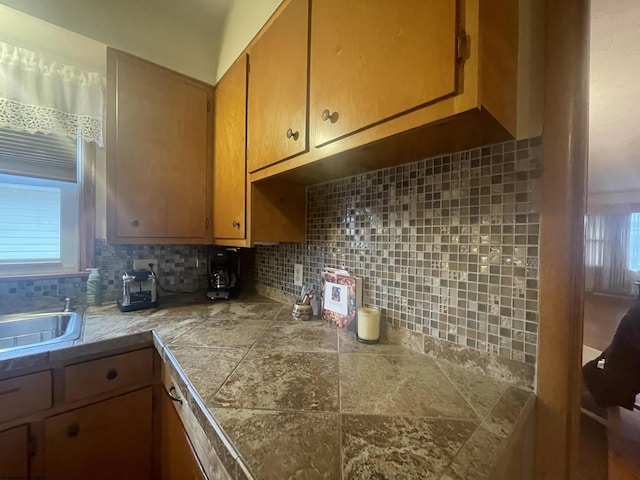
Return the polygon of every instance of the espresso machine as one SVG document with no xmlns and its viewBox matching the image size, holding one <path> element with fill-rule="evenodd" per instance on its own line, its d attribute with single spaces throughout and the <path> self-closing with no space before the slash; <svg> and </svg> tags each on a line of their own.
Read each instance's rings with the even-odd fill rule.
<svg viewBox="0 0 640 480">
<path fill-rule="evenodd" d="M 122 295 L 117 303 L 120 311 L 125 312 L 158 307 L 158 299 L 156 279 L 156 274 L 151 270 L 141 269 L 127 270 L 122 276 L 123 288 Z"/>
<path fill-rule="evenodd" d="M 208 261 L 208 290 L 206 295 L 210 300 L 227 299 L 237 296 L 240 288 L 240 268 L 239 249 L 235 248 L 218 247 L 214 247 Z"/>
</svg>

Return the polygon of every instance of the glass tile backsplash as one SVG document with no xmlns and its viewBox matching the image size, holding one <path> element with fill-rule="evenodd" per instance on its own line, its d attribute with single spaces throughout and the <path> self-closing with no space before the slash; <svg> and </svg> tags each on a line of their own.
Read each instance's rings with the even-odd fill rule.
<svg viewBox="0 0 640 480">
<path fill-rule="evenodd" d="M 399 327 L 532 365 L 536 363 L 538 320 L 538 279 L 541 160 L 542 147 L 540 138 L 512 141 L 428 159 L 309 187 L 307 191 L 307 233 L 305 243 L 255 247 L 255 282 L 295 295 L 298 288 L 293 286 L 293 263 L 303 263 L 305 284 L 318 290 L 321 269 L 326 266 L 344 268 L 364 278 L 364 304 L 381 308 L 387 322 Z"/>
<path fill-rule="evenodd" d="M 159 261 L 155 269 L 158 275 L 159 293 L 203 291 L 203 297 L 207 284 L 207 260 L 211 247 L 204 245 L 130 245 L 108 246 L 103 238 L 95 241 L 95 265 L 100 271 L 103 304 L 115 303 L 121 293 L 122 285 L 121 277 L 124 270 L 133 268 L 133 259 L 147 259 L 152 258 Z M 27 311 L 34 308 L 56 308 L 63 305 L 65 297 L 70 297 L 74 304 L 86 304 L 86 277 L 70 277 L 65 278 L 30 280 L 0 280 L 0 314 L 16 311 Z"/>
<path fill-rule="evenodd" d="M 125 269 L 132 269 L 134 259 L 155 259 L 159 262 L 154 268 L 157 274 L 157 278 L 159 294 L 177 292 L 190 292 L 203 290 L 203 295 L 207 285 L 207 261 L 210 251 L 210 247 L 205 245 L 124 245 L 110 246 L 103 240 L 96 240 L 95 263 L 101 272 L 103 301 L 115 301 L 121 293 L 122 283 L 121 277 Z"/>
</svg>

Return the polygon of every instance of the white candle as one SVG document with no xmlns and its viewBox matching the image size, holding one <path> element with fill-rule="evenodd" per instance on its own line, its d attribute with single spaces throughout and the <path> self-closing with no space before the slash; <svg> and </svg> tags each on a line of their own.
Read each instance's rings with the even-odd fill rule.
<svg viewBox="0 0 640 480">
<path fill-rule="evenodd" d="M 374 343 L 379 340 L 380 328 L 380 310 L 376 308 L 370 308 L 364 307 L 358 309 L 357 316 L 357 337 L 359 341 L 363 341 L 365 343 Z"/>
</svg>

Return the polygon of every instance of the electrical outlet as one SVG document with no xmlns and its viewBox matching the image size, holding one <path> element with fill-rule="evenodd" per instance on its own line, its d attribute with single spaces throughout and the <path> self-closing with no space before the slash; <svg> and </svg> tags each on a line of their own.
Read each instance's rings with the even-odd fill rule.
<svg viewBox="0 0 640 480">
<path fill-rule="evenodd" d="M 294 285 L 297 286 L 302 286 L 303 284 L 303 265 L 301 264 L 294 264 Z"/>
<path fill-rule="evenodd" d="M 156 259 L 134 259 L 133 262 L 133 268 L 134 270 L 143 269 L 149 269 L 149 264 L 153 264 L 153 270 L 157 272 L 158 266 L 158 260 Z"/>
</svg>

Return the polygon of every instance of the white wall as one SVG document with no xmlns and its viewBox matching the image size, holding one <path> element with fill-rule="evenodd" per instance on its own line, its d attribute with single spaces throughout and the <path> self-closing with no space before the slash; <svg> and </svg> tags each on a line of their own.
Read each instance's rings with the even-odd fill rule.
<svg viewBox="0 0 640 480">
<path fill-rule="evenodd" d="M 93 1 L 79 0 L 0 0 L 5 5 L 95 40 L 112 47 L 122 50 L 209 83 L 215 83 L 218 58 L 220 30 L 213 22 L 204 22 L 196 23 L 186 17 L 178 2 L 167 2 L 156 0 L 99 0 Z"/>
<path fill-rule="evenodd" d="M 105 73 L 106 69 L 106 48 L 104 44 L 13 9 L 0 5 L 0 41 L 39 52 L 62 62 L 71 64 L 90 71 Z"/>
<path fill-rule="evenodd" d="M 228 13 L 222 30 L 219 58 L 217 66 L 217 76 L 216 80 L 220 79 L 235 60 L 255 36 L 283 0 L 234 0 Z"/>
</svg>

